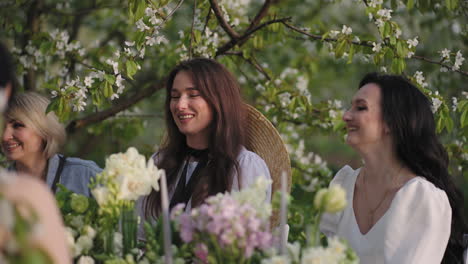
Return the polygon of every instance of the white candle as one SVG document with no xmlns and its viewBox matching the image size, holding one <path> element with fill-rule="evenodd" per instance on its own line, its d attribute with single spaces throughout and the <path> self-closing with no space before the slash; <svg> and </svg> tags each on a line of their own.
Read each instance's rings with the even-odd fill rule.
<svg viewBox="0 0 468 264">
<path fill-rule="evenodd" d="M 279 251 L 281 255 L 286 255 L 287 233 L 286 227 L 287 221 L 287 210 L 288 212 L 287 205 L 287 177 L 286 172 L 283 171 L 281 175 L 281 194 L 280 215 L 280 236 Z"/>
<path fill-rule="evenodd" d="M 164 241 L 165 263 L 168 264 L 172 264 L 172 249 L 170 224 L 169 213 L 169 207 L 168 194 L 167 189 L 166 176 L 164 171 L 162 171 L 161 174 L 161 194 L 162 210 L 163 232 Z"/>
</svg>

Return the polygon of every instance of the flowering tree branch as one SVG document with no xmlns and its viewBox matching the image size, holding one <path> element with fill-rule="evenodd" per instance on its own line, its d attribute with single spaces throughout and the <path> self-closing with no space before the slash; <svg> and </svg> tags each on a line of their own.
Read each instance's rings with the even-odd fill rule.
<svg viewBox="0 0 468 264">
<path fill-rule="evenodd" d="M 240 36 L 229 24 L 224 18 L 221 10 L 216 0 L 210 0 L 211 9 L 212 9 L 220 24 L 220 25 L 224 30 L 230 37 L 232 39 L 238 39 Z"/>
<path fill-rule="evenodd" d="M 322 35 L 312 34 L 304 30 L 290 24 L 286 22 L 282 22 L 286 27 L 294 31 L 307 36 L 310 38 L 317 40 L 320 40 L 328 42 L 337 42 L 337 38 L 323 38 L 323 36 Z M 453 70 L 449 65 L 443 64 L 443 63 L 439 61 L 435 61 L 424 57 L 423 56 L 413 55 L 411 58 L 419 60 L 430 63 L 439 65 L 452 71 L 457 72 L 465 76 L 468 76 L 468 72 L 459 69 L 457 70 Z M 366 41 L 351 41 L 351 43 L 355 45 L 369 47 L 373 47 L 373 46 L 370 42 Z"/>
<path fill-rule="evenodd" d="M 266 0 L 264 4 L 260 10 L 250 24 L 247 30 L 245 31 L 248 31 L 252 29 L 259 24 L 262 19 L 268 14 L 269 7 L 273 4 L 273 1 L 269 0 Z"/>
<path fill-rule="evenodd" d="M 304 30 L 290 24 L 286 22 L 283 22 L 284 25 L 294 31 L 307 36 L 313 39 L 326 41 L 327 42 L 336 42 L 337 40 L 338 39 L 332 38 L 323 38 L 323 36 L 309 33 Z M 368 47 L 372 47 L 372 44 L 362 41 L 352 41 L 351 43 L 355 44 L 356 45 L 364 46 Z"/>
<path fill-rule="evenodd" d="M 443 63 L 439 61 L 436 61 L 420 56 L 415 55 L 411 57 L 415 59 L 416 59 L 433 64 L 436 64 L 441 66 L 449 70 L 460 73 L 461 74 L 468 77 L 468 73 L 467 71 L 463 71 L 459 69 L 457 70 L 452 69 L 452 67 L 448 65 L 444 64 Z"/>
<path fill-rule="evenodd" d="M 217 53 L 216 51 L 216 56 L 222 55 L 224 54 L 236 45 L 241 46 L 257 31 L 265 27 L 274 23 L 281 23 L 292 20 L 291 19 L 291 17 L 284 17 L 286 18 L 275 19 L 265 22 L 255 27 L 241 35 L 238 39 L 233 39 L 222 46 L 218 48 Z"/>
<path fill-rule="evenodd" d="M 105 110 L 91 114 L 85 117 L 71 121 L 66 127 L 67 133 L 72 134 L 77 130 L 91 124 L 99 122 L 104 120 L 115 115 L 120 112 L 134 105 L 144 99 L 150 96 L 164 87 L 164 81 L 161 81 L 145 89 L 138 92 L 128 99 L 124 99 L 120 100 L 115 104 L 111 107 Z"/>
</svg>

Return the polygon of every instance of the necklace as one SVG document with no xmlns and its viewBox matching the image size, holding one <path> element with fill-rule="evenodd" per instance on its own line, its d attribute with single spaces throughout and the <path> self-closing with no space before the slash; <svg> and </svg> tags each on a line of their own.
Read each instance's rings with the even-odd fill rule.
<svg viewBox="0 0 468 264">
<path fill-rule="evenodd" d="M 394 187 L 396 181 L 399 177 L 399 175 L 403 167 L 403 165 L 402 165 L 392 179 L 392 183 L 391 188 L 387 188 L 382 198 L 375 208 L 369 208 L 368 217 L 372 226 L 376 223 L 374 222 L 375 212 L 380 208 L 383 203 L 387 198 L 387 197 L 390 193 L 391 190 L 393 185 Z M 364 173 L 365 171 L 363 170 L 362 178 L 363 184 L 363 190 L 366 201 L 369 201 L 367 193 L 367 183 L 366 178 Z"/>
</svg>

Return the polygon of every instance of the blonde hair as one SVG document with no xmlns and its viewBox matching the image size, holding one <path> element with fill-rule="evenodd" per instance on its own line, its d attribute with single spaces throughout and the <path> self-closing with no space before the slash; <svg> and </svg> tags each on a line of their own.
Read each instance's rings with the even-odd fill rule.
<svg viewBox="0 0 468 264">
<path fill-rule="evenodd" d="M 66 134 L 64 126 L 59 121 L 56 115 L 52 112 L 46 113 L 46 109 L 50 102 L 46 97 L 33 92 L 24 92 L 26 93 L 17 94 L 12 98 L 9 106 L 5 114 L 8 119 L 12 119 L 24 123 L 27 127 L 31 127 L 44 141 L 44 148 L 43 153 L 47 159 L 49 158 L 58 152 L 61 145 L 63 145 L 66 139 Z"/>
</svg>

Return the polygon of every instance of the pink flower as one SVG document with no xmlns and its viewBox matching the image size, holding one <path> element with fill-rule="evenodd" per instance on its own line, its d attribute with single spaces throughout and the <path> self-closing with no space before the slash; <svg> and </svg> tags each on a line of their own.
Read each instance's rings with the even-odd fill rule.
<svg viewBox="0 0 468 264">
<path fill-rule="evenodd" d="M 200 244 L 197 244 L 194 250 L 194 253 L 197 258 L 203 263 L 208 263 L 208 250 L 207 246 L 203 243 L 198 243 Z"/>
<path fill-rule="evenodd" d="M 179 217 L 180 225 L 180 235 L 183 241 L 187 243 L 193 240 L 193 224 L 191 219 L 189 215 L 187 214 L 183 214 Z"/>
<path fill-rule="evenodd" d="M 185 204 L 181 203 L 179 204 L 177 204 L 171 211 L 170 216 L 171 220 L 175 221 L 183 212 L 185 208 Z"/>
</svg>

